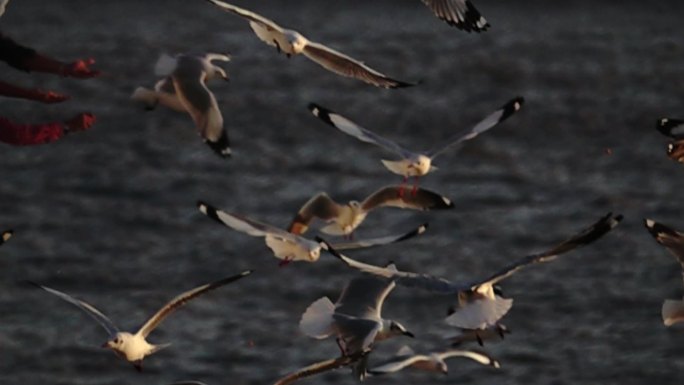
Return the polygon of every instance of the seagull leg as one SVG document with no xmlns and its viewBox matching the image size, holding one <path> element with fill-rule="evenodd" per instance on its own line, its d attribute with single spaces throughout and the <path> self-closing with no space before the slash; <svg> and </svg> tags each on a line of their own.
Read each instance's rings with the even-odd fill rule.
<svg viewBox="0 0 684 385">
<path fill-rule="evenodd" d="M 480 346 L 483 346 L 483 341 L 481 337 L 477 331 L 475 331 L 475 335 L 478 343 Z"/>
<path fill-rule="evenodd" d="M 282 53 L 281 48 L 277 40 L 275 38 L 273 41 L 276 47 L 278 53 Z"/>
<path fill-rule="evenodd" d="M 414 183 L 412 191 L 412 196 L 416 196 L 418 187 L 419 180 L 419 176 L 415 176 L 414 179 Z"/>
<path fill-rule="evenodd" d="M 337 345 L 340 350 L 341 356 L 345 357 L 346 355 L 345 349 L 343 347 L 341 343 L 341 339 L 338 337 L 337 336 L 336 341 Z"/>
<path fill-rule="evenodd" d="M 288 265 L 293 261 L 293 257 L 292 256 L 288 256 L 286 257 L 278 263 L 278 265 L 281 269 L 282 268 Z"/>
<path fill-rule="evenodd" d="M 142 360 L 137 360 L 132 362 L 133 365 L 138 372 L 142 372 Z"/>
<path fill-rule="evenodd" d="M 406 185 L 408 178 L 408 176 L 404 176 L 403 179 L 402 183 L 401 183 L 398 195 L 399 195 L 399 198 L 403 198 L 404 194 L 405 185 Z"/>
<path fill-rule="evenodd" d="M 506 337 L 505 336 L 504 329 L 498 324 L 496 325 L 497 331 L 502 340 Z"/>
</svg>

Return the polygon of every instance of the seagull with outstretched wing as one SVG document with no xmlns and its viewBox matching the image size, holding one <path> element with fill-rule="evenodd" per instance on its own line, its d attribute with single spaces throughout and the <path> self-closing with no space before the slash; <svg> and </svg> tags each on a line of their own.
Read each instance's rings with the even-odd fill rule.
<svg viewBox="0 0 684 385">
<path fill-rule="evenodd" d="M 138 371 L 142 371 L 142 362 L 145 357 L 169 346 L 169 344 L 150 344 L 146 339 L 151 332 L 164 321 L 164 319 L 191 300 L 218 288 L 236 281 L 250 274 L 252 270 L 248 270 L 236 275 L 194 288 L 175 297 L 161 308 L 136 331 L 132 333 L 120 331 L 108 317 L 91 305 L 62 292 L 39 284 L 31 283 L 36 286 L 80 308 L 102 326 L 108 332 L 109 340 L 103 344 L 103 347 L 113 350 L 117 355 L 133 364 Z"/>
<path fill-rule="evenodd" d="M 302 54 L 326 69 L 341 76 L 354 78 L 377 87 L 386 88 L 396 88 L 414 86 L 415 84 L 400 81 L 389 77 L 369 67 L 362 62 L 326 46 L 309 40 L 298 32 L 281 27 L 273 21 L 255 13 L 228 3 L 217 0 L 207 0 L 221 9 L 239 16 L 249 21 L 251 27 L 259 39 L 269 45 L 276 47 L 279 52 L 283 52 L 288 56 Z"/>
<path fill-rule="evenodd" d="M 341 254 L 328 245 L 328 251 L 351 267 L 366 272 L 394 280 L 401 285 L 418 288 L 441 294 L 451 295 L 456 294 L 458 298 L 458 307 L 450 310 L 451 314 L 446 318 L 446 322 L 450 325 L 465 329 L 482 330 L 492 326 L 496 326 L 499 321 L 511 308 L 513 300 L 508 298 L 503 298 L 500 289 L 497 284 L 527 266 L 554 260 L 560 255 L 594 242 L 612 230 L 622 219 L 621 215 L 614 216 L 609 213 L 590 226 L 570 238 L 543 252 L 527 256 L 513 263 L 484 279 L 469 283 L 458 283 L 442 278 L 435 277 L 427 274 L 399 271 L 395 268 L 389 268 L 372 265 L 357 261 Z"/>
<path fill-rule="evenodd" d="M 448 138 L 430 151 L 416 152 L 406 149 L 398 144 L 362 127 L 341 115 L 317 104 L 311 103 L 308 107 L 312 114 L 324 122 L 357 139 L 364 142 L 374 144 L 396 154 L 401 159 L 397 160 L 381 160 L 385 167 L 391 172 L 403 176 L 405 184 L 409 177 L 415 177 L 414 193 L 416 191 L 418 178 L 436 169 L 432 164 L 433 160 L 448 149 L 455 148 L 504 121 L 520 109 L 525 101 L 522 97 L 516 97 L 486 117 L 474 126 L 465 134 L 460 133 Z"/>
</svg>

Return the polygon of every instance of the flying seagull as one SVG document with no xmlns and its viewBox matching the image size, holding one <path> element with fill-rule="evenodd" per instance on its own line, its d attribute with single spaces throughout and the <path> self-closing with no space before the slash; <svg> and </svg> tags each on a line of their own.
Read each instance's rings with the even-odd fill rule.
<svg viewBox="0 0 684 385">
<path fill-rule="evenodd" d="M 409 177 L 415 177 L 414 193 L 416 189 L 418 178 L 436 169 L 432 164 L 433 160 L 443 152 L 475 137 L 502 122 L 519 110 L 525 101 L 521 96 L 513 99 L 478 123 L 466 135 L 458 134 L 447 139 L 431 150 L 426 152 L 414 152 L 406 149 L 396 143 L 360 126 L 339 114 L 314 103 L 309 104 L 309 110 L 322 121 L 361 141 L 374 144 L 392 152 L 399 156 L 401 160 L 381 160 L 385 167 L 393 173 L 403 176 L 405 184 Z"/>
<path fill-rule="evenodd" d="M 311 221 L 316 217 L 331 223 L 320 230 L 324 233 L 334 235 L 342 235 L 350 237 L 354 230 L 360 225 L 371 210 L 382 207 L 394 207 L 418 210 L 452 209 L 453 205 L 448 198 L 426 189 L 417 189 L 415 194 L 410 195 L 400 194 L 402 186 L 386 186 L 376 191 L 360 202 L 353 200 L 345 204 L 339 204 L 332 199 L 324 192 L 319 193 L 310 199 L 302 206 L 289 226 L 287 230 L 298 235 L 306 232 Z"/>
<path fill-rule="evenodd" d="M 228 227 L 252 236 L 264 237 L 266 244 L 272 251 L 275 257 L 282 260 L 281 266 L 293 261 L 299 261 L 316 262 L 319 258 L 322 244 L 268 224 L 263 223 L 238 214 L 220 210 L 204 202 L 198 201 L 198 207 L 201 212 L 210 218 Z M 345 250 L 379 246 L 402 241 L 424 233 L 427 228 L 426 223 L 407 233 L 351 242 L 333 244 L 335 246 Z"/>
<path fill-rule="evenodd" d="M 4 244 L 7 241 L 11 238 L 13 234 L 13 230 L 5 230 L 7 231 L 3 231 L 0 235 L 0 245 Z"/>
<path fill-rule="evenodd" d="M 484 279 L 466 284 L 453 282 L 426 274 L 398 271 L 394 268 L 387 268 L 368 264 L 357 261 L 340 254 L 328 245 L 328 251 L 351 267 L 370 273 L 393 279 L 399 284 L 411 287 L 416 287 L 437 293 L 450 295 L 457 294 L 458 306 L 446 319 L 447 324 L 464 329 L 482 330 L 492 326 L 496 326 L 499 320 L 511 309 L 513 299 L 503 298 L 497 284 L 527 266 L 554 260 L 560 255 L 596 241 L 615 227 L 622 219 L 622 215 L 614 216 L 609 213 L 590 226 L 563 242 L 543 252 L 527 256 L 507 266 L 498 272 Z"/>
<path fill-rule="evenodd" d="M 500 366 L 499 362 L 490 356 L 484 353 L 475 351 L 451 349 L 434 351 L 426 354 L 417 354 L 409 346 L 403 346 L 396 354 L 395 356 L 379 364 L 368 370 L 368 373 L 376 376 L 389 373 L 393 373 L 408 368 L 413 368 L 426 371 L 437 372 L 448 374 L 448 367 L 445 360 L 454 357 L 462 357 L 471 359 L 481 364 L 499 368 Z"/>
<path fill-rule="evenodd" d="M 664 135 L 676 140 L 673 142 L 668 144 L 667 151 L 669 157 L 678 162 L 684 163 L 684 120 L 664 118 L 662 118 L 657 121 L 656 129 Z"/>
<path fill-rule="evenodd" d="M 220 78 L 228 82 L 229 78 L 224 69 L 213 64 L 212 61 L 230 61 L 230 56 L 222 54 L 208 53 L 203 55 L 181 54 L 174 57 L 162 55 L 156 65 L 155 74 L 164 78 L 156 83 L 154 91 L 140 87 L 135 90 L 130 98 L 144 103 L 148 109 L 154 108 L 158 103 L 175 110 L 187 112 L 192 118 L 200 135 L 208 146 L 221 157 L 228 157 L 232 154 L 227 132 L 223 126 L 223 118 L 214 94 L 207 87 L 206 82 L 215 78 Z"/>
<path fill-rule="evenodd" d="M 473 31 L 476 32 L 486 31 L 490 26 L 486 20 L 479 12 L 469 0 L 422 0 L 423 3 L 429 7 L 438 18 L 459 29 L 469 32 Z"/>
<path fill-rule="evenodd" d="M 401 335 L 413 337 L 413 334 L 397 321 L 383 318 L 381 314 L 383 304 L 386 298 L 395 286 L 394 279 L 381 277 L 369 274 L 363 274 L 349 281 L 334 305 L 327 297 L 322 297 L 311 304 L 303 314 L 299 324 L 300 331 L 310 337 L 317 339 L 323 339 L 335 334 L 337 342 L 343 356 L 362 356 L 355 369 L 355 375 L 362 379 L 366 373 L 365 366 L 368 352 L 372 349 L 374 342 Z M 388 265 L 387 270 L 395 269 L 393 265 Z"/>
<path fill-rule="evenodd" d="M 684 234 L 662 224 L 649 219 L 645 219 L 645 225 L 650 234 L 675 257 L 681 266 L 683 278 L 684 278 Z M 670 326 L 679 322 L 684 322 L 684 301 L 680 300 L 676 300 L 666 299 L 663 304 L 662 309 L 662 318 L 665 325 Z"/>
<path fill-rule="evenodd" d="M 112 350 L 120 357 L 133 364 L 138 371 L 142 371 L 142 360 L 147 356 L 169 346 L 170 344 L 157 345 L 148 343 L 146 338 L 164 319 L 189 301 L 203 294 L 238 280 L 250 274 L 250 269 L 239 274 L 197 287 L 181 294 L 174 298 L 160 309 L 136 331 L 132 333 L 120 331 L 108 317 L 91 305 L 64 293 L 51 288 L 34 283 L 33 284 L 80 308 L 95 320 L 108 332 L 109 340 L 102 346 Z"/>
<path fill-rule="evenodd" d="M 326 46 L 309 40 L 296 31 L 283 28 L 271 20 L 247 10 L 219 0 L 207 0 L 223 10 L 237 15 L 249 21 L 251 27 L 258 38 L 267 44 L 275 47 L 279 52 L 283 52 L 288 56 L 302 54 L 328 70 L 342 76 L 355 78 L 375 86 L 385 88 L 396 88 L 413 86 L 413 84 L 393 79 L 369 67 L 362 62 L 345 55 Z"/>
</svg>

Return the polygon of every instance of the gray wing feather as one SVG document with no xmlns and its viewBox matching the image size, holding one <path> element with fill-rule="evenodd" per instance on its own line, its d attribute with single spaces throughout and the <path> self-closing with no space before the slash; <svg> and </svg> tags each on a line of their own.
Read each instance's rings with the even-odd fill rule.
<svg viewBox="0 0 684 385">
<path fill-rule="evenodd" d="M 415 154 L 410 151 L 405 149 L 394 142 L 378 135 L 360 126 L 339 114 L 317 104 L 311 103 L 308 107 L 311 112 L 317 117 L 324 122 L 355 138 L 364 142 L 377 145 L 395 153 L 404 158 L 409 158 Z"/>
<path fill-rule="evenodd" d="M 393 357 L 378 364 L 369 370 L 368 372 L 373 375 L 379 375 L 396 372 L 411 366 L 421 361 L 426 361 L 430 359 L 426 355 L 418 354 L 414 354 L 412 355 L 398 355 Z"/>
<path fill-rule="evenodd" d="M 375 208 L 384 206 L 420 210 L 443 209 L 452 208 L 453 204 L 448 198 L 427 189 L 419 188 L 414 193 L 400 194 L 402 186 L 387 186 L 378 190 L 366 198 L 361 204 L 364 211 L 369 211 Z"/>
<path fill-rule="evenodd" d="M 380 319 L 381 309 L 385 299 L 395 286 L 394 280 L 372 275 L 362 275 L 351 280 L 345 287 L 335 305 L 335 313 L 343 314 L 354 317 Z"/>
<path fill-rule="evenodd" d="M 34 285 L 48 292 L 57 296 L 63 300 L 72 304 L 78 307 L 101 325 L 107 332 L 110 337 L 115 335 L 120 331 L 107 316 L 91 305 L 83 301 L 77 299 L 67 294 L 54 289 L 31 282 Z"/>
<path fill-rule="evenodd" d="M 225 2 L 217 0 L 206 0 L 217 6 L 224 11 L 232 13 L 242 17 L 252 22 L 258 23 L 271 30 L 281 32 L 282 34 L 282 28 L 277 24 L 273 21 L 258 14 Z"/>
<path fill-rule="evenodd" d="M 353 241 L 355 242 L 337 243 L 331 246 L 336 250 L 345 250 L 375 247 L 400 242 L 422 234 L 426 231 L 428 224 L 426 223 L 406 233 L 399 235 L 393 235 L 382 237 Z"/>
<path fill-rule="evenodd" d="M 305 56 L 332 72 L 342 76 L 354 78 L 375 86 L 385 88 L 391 88 L 407 87 L 415 85 L 409 83 L 393 79 L 367 66 L 361 62 L 326 46 L 318 43 L 308 42 L 305 46 L 302 52 Z"/>
<path fill-rule="evenodd" d="M 529 265 L 551 261 L 560 255 L 594 242 L 613 229 L 622 219 L 621 215 L 614 216 L 609 213 L 593 224 L 570 238 L 548 250 L 540 253 L 529 255 L 514 263 L 507 266 L 498 272 L 481 281 L 477 282 L 472 285 L 473 289 L 485 285 L 493 285 L 502 280 L 512 275 L 519 270 Z"/>
<path fill-rule="evenodd" d="M 443 152 L 452 147 L 474 138 L 480 134 L 492 128 L 505 120 L 516 112 L 522 107 L 524 100 L 522 97 L 518 97 L 511 100 L 499 109 L 486 117 L 472 128 L 469 132 L 464 135 L 459 134 L 450 138 L 445 141 L 446 145 L 437 147 L 427 153 L 430 158 L 433 159 Z"/>
<path fill-rule="evenodd" d="M 488 30 L 489 24 L 486 20 L 473 5 L 469 0 L 422 0 L 433 12 L 436 16 L 450 25 L 469 32 L 471 31 L 478 32 Z"/>
<path fill-rule="evenodd" d="M 321 192 L 310 199 L 300 209 L 288 227 L 287 231 L 296 234 L 302 234 L 306 232 L 311 221 L 315 218 L 319 218 L 323 220 L 329 220 L 338 216 L 340 206 L 325 193 Z"/>
<path fill-rule="evenodd" d="M 137 333 L 142 335 L 143 337 L 147 337 L 164 319 L 176 310 L 184 305 L 191 300 L 201 295 L 218 288 L 236 281 L 252 273 L 251 269 L 235 275 L 207 284 L 195 288 L 185 292 L 177 296 L 170 301 L 159 310 L 141 327 Z"/>
</svg>

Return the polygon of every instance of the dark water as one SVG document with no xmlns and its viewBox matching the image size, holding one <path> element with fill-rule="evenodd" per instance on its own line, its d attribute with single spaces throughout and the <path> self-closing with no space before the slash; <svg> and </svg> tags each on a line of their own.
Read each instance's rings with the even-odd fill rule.
<svg viewBox="0 0 684 385">
<path fill-rule="evenodd" d="M 240 3 L 343 51 L 397 78 L 424 81 L 418 88 L 384 91 L 330 74 L 302 57 L 287 59 L 257 40 L 245 22 L 199 1 L 14 1 L 0 22 L 1 29 L 23 43 L 65 60 L 93 56 L 107 76 L 85 81 L 19 73 L 3 65 L 2 80 L 71 93 L 73 100 L 56 107 L 3 98 L 0 114 L 26 123 L 62 119 L 88 109 L 100 118 L 94 129 L 46 146 L 22 148 L 3 145 L 0 154 L 0 228 L 15 228 L 15 237 L 0 250 L 0 384 L 163 384 L 182 379 L 197 379 L 211 384 L 268 384 L 289 371 L 338 353 L 334 341 L 312 341 L 297 331 L 298 318 L 310 303 L 326 294 L 334 299 L 352 274 L 330 258 L 280 269 L 261 240 L 220 227 L 196 211 L 197 198 L 283 227 L 302 203 L 319 190 L 339 199 L 357 199 L 400 178 L 387 172 L 378 160 L 387 153 L 346 136 L 318 122 L 304 107 L 313 100 L 409 147 L 424 148 L 468 127 L 515 95 L 526 97 L 524 109 L 510 121 L 436 161 L 439 171 L 424 179 L 424 185 L 454 199 L 452 212 L 419 213 L 387 209 L 372 214 L 358 232 L 359 237 L 401 231 L 428 219 L 432 227 L 422 239 L 352 255 L 379 264 L 393 259 L 401 267 L 458 279 L 481 278 L 508 261 L 555 244 L 609 211 L 624 213 L 624 223 L 602 241 L 544 266 L 536 266 L 505 281 L 504 289 L 516 302 L 504 321 L 514 332 L 504 343 L 488 345 L 486 349 L 503 363 L 501 371 L 453 360 L 448 377 L 414 372 L 368 380 L 378 384 L 422 383 L 517 384 L 674 384 L 681 381 L 684 351 L 682 328 L 665 329 L 660 320 L 661 300 L 682 295 L 681 277 L 677 264 L 642 228 L 646 216 L 683 228 L 680 194 L 684 169 L 665 157 L 665 140 L 653 128 L 660 116 L 684 116 L 681 18 L 684 8 L 681 2 L 544 2 L 476 1 L 493 28 L 481 35 L 464 34 L 441 23 L 418 1 L 265 1 Z M 148 114 L 127 100 L 135 86 L 154 84 L 153 64 L 160 53 L 191 51 L 232 52 L 231 84 L 212 84 L 234 144 L 234 158 L 223 162 L 201 143 L 188 116 L 163 109 Z M 193 303 L 168 319 L 150 338 L 153 343 L 173 342 L 172 347 L 146 359 L 143 375 L 100 347 L 106 334 L 74 307 L 20 282 L 30 279 L 81 297 L 110 315 L 124 329 L 137 327 L 160 305 L 184 289 L 253 267 L 256 274 Z M 413 345 L 427 349 L 439 344 L 441 335 L 453 333 L 441 320 L 450 299 L 399 288 L 388 298 L 384 314 L 401 321 L 421 337 Z M 306 383 L 353 383 L 345 370 L 310 379 Z M 406 340 L 378 345 L 377 357 L 394 351 Z"/>
</svg>

